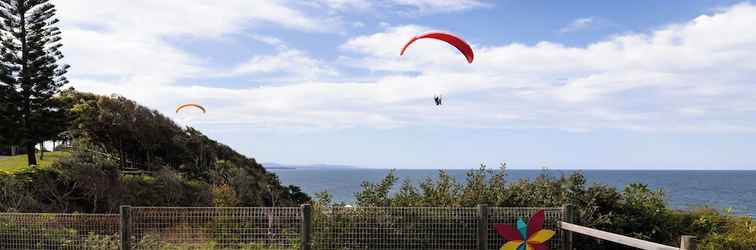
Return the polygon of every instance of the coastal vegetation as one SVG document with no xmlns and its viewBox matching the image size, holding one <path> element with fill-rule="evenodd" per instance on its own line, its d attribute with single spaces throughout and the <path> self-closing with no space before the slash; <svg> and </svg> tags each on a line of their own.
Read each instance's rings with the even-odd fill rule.
<svg viewBox="0 0 756 250">
<path fill-rule="evenodd" d="M 119 95 L 104 96 L 62 88 L 69 81 L 64 77 L 69 66 L 58 62 L 63 58 L 55 7 L 47 1 L 0 0 L 0 115 L 0 146 L 14 145 L 23 147 L 24 155 L 0 158 L 0 212 L 103 213 L 115 213 L 120 205 L 216 207 L 247 206 L 295 206 L 310 202 L 310 197 L 295 186 L 285 186 L 259 163 L 212 139 L 192 127 L 182 127 L 158 112 Z M 418 183 L 400 182 L 392 172 L 379 183 L 366 182 L 355 197 L 357 207 L 472 207 L 481 204 L 500 207 L 557 207 L 569 204 L 576 208 L 576 224 L 670 245 L 676 244 L 680 235 L 696 235 L 701 249 L 756 249 L 756 224 L 752 218 L 733 215 L 708 208 L 694 208 L 685 212 L 667 207 L 663 190 L 652 190 L 642 184 L 633 184 L 621 189 L 599 184 L 588 184 L 583 174 L 553 176 L 546 172 L 534 180 L 507 180 L 504 166 L 497 171 L 483 167 L 469 172 L 466 181 L 460 183 L 441 170 L 437 178 Z M 49 152 L 39 161 L 35 145 L 50 140 L 67 142 L 64 151 Z M 577 249 L 621 249 L 619 246 L 578 236 L 576 243 Z M 92 235 L 86 245 L 99 249 L 116 249 L 115 239 Z M 314 206 L 318 209 L 339 207 L 327 193 L 318 193 Z M 71 238 L 71 231 L 63 230 L 54 234 L 52 241 Z M 0 222 L 0 230 L 18 229 L 24 226 Z M 139 243 L 154 247 L 163 247 L 147 238 Z M 263 246 L 239 246 L 245 249 L 259 249 Z"/>
<path fill-rule="evenodd" d="M 46 153 L 46 159 L 58 159 L 51 163 L 32 168 L 17 168 L 0 175 L 0 212 L 60 212 L 115 213 L 119 205 L 150 206 L 294 206 L 309 201 L 309 197 L 296 186 L 283 186 L 275 175 L 266 171 L 260 164 L 207 137 L 190 127 L 182 128 L 161 114 L 120 96 L 103 96 L 67 89 L 57 97 L 65 107 L 68 126 L 61 137 L 66 138 L 71 146 L 62 152 Z M 554 177 L 547 171 L 535 179 L 509 180 L 503 166 L 496 170 L 483 167 L 468 172 L 466 180 L 459 182 L 442 170 L 436 178 L 414 183 L 406 180 L 402 182 L 392 173 L 377 183 L 365 182 L 361 191 L 354 196 L 357 207 L 472 207 L 481 204 L 503 207 L 557 207 L 572 203 L 576 207 L 577 224 L 660 243 L 675 245 L 680 235 L 697 235 L 701 249 L 756 249 L 756 225 L 751 218 L 738 216 L 708 208 L 696 208 L 686 211 L 669 209 L 662 190 L 651 190 L 643 184 L 632 184 L 620 190 L 603 184 L 589 184 L 581 173 Z M 575 245 L 582 249 L 617 249 L 621 246 L 577 236 Z M 314 204 L 317 209 L 346 205 L 333 203 L 327 193 L 319 193 Z M 4 162 L 18 162 L 21 157 L 0 159 Z"/>
<path fill-rule="evenodd" d="M 296 186 L 282 186 L 276 175 L 267 171 L 253 159 L 245 157 L 227 146 L 210 139 L 192 127 L 182 128 L 161 114 L 120 96 L 101 96 L 68 89 L 56 97 L 65 109 L 67 129 L 61 133 L 71 146 L 65 152 L 47 153 L 45 158 L 58 160 L 38 167 L 23 167 L 22 159 L 15 157 L 2 159 L 4 173 L 0 174 L 0 212 L 16 211 L 31 212 L 71 212 L 104 213 L 116 212 L 119 205 L 150 206 L 293 206 L 309 201 L 309 197 Z"/>
<path fill-rule="evenodd" d="M 553 176 L 546 170 L 536 179 L 507 180 L 504 166 L 497 170 L 492 170 L 483 166 L 479 169 L 468 171 L 466 181 L 458 182 L 444 171 L 440 171 L 436 178 L 429 178 L 419 183 L 414 183 L 408 180 L 401 182 L 392 171 L 378 183 L 363 182 L 361 191 L 355 194 L 356 207 L 472 207 L 482 204 L 499 207 L 558 207 L 568 204 L 573 205 L 576 211 L 575 220 L 576 224 L 668 245 L 678 245 L 680 235 L 696 235 L 699 243 L 699 249 L 756 249 L 756 221 L 747 216 L 738 216 L 704 207 L 687 210 L 675 210 L 667 207 L 663 190 L 652 190 L 640 183 L 628 185 L 622 190 L 602 184 L 588 184 L 585 178 L 580 172 L 563 176 Z M 575 243 L 576 249 L 623 249 L 622 246 L 585 237 L 577 237 Z M 346 205 L 333 202 L 329 194 L 324 192 L 316 194 L 316 206 L 325 207 L 336 207 Z"/>
</svg>

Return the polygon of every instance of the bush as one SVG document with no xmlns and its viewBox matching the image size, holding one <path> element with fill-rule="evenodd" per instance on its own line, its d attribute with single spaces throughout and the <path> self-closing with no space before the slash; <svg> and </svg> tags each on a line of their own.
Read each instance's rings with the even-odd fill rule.
<svg viewBox="0 0 756 250">
<path fill-rule="evenodd" d="M 691 224 L 691 234 L 699 236 L 699 249 L 710 250 L 737 250 L 756 249 L 756 222 L 752 219 L 748 217 L 740 217 L 727 214 L 723 214 L 712 209 L 703 208 L 695 210 L 686 216 L 690 217 Z"/>
<path fill-rule="evenodd" d="M 121 179 L 126 191 L 123 204 L 128 204 L 134 206 L 178 206 L 201 207 L 207 207 L 212 205 L 212 196 L 209 185 L 203 182 L 195 180 L 187 180 L 171 170 L 163 169 L 154 176 L 126 176 Z"/>
<path fill-rule="evenodd" d="M 224 184 L 220 184 L 222 185 L 217 185 L 213 186 L 211 191 L 212 195 L 212 202 L 214 207 L 234 207 L 238 206 L 239 202 L 238 197 L 234 189 L 230 185 Z"/>
<path fill-rule="evenodd" d="M 27 187 L 28 184 L 23 181 L 22 179 L 16 178 L 12 175 L 7 175 L 0 172 L 0 212 L 17 212 L 33 210 L 38 206 L 36 201 L 33 195 Z"/>
<path fill-rule="evenodd" d="M 595 184 L 588 186 L 582 173 L 578 172 L 566 176 L 554 177 L 546 171 L 533 180 L 524 179 L 509 183 L 505 181 L 506 173 L 504 166 L 497 171 L 490 171 L 483 166 L 479 169 L 468 171 L 466 182 L 458 183 L 444 171 L 440 171 L 436 179 L 427 179 L 416 186 L 407 179 L 399 188 L 395 189 L 397 179 L 393 170 L 379 183 L 364 182 L 361 190 L 355 196 L 357 206 L 369 207 L 390 206 L 401 207 L 406 206 L 429 207 L 471 207 L 480 204 L 503 207 L 557 207 L 569 204 L 574 205 L 577 211 L 575 223 L 586 226 L 650 241 L 674 246 L 679 244 L 680 235 L 697 235 L 702 249 L 756 249 L 756 223 L 749 217 L 740 217 L 729 215 L 723 215 L 713 209 L 702 209 L 690 211 L 676 211 L 667 207 L 664 193 L 660 190 L 651 190 L 644 184 L 631 184 L 621 190 L 604 185 Z M 575 239 L 576 249 L 630 249 L 616 244 L 599 241 L 589 237 L 580 236 Z M 326 193 L 317 194 L 316 208 L 332 206 L 330 196 Z"/>
<path fill-rule="evenodd" d="M 90 232 L 84 240 L 83 249 L 100 250 L 116 250 L 120 249 L 118 235 L 98 235 Z"/>
<path fill-rule="evenodd" d="M 204 181 L 187 178 L 170 169 L 164 169 L 156 172 L 155 176 L 122 176 L 116 161 L 106 157 L 81 150 L 75 150 L 71 155 L 56 162 L 49 168 L 32 169 L 12 175 L 0 174 L 0 212 L 53 212 L 116 213 L 120 205 L 147 206 L 198 206 L 203 207 L 212 206 L 212 196 L 209 185 Z"/>
<path fill-rule="evenodd" d="M 45 215 L 39 220 L 31 223 L 29 222 L 21 221 L 11 217 L 0 217 L 0 235 L 7 236 L 17 241 L 9 242 L 12 246 L 15 244 L 21 244 L 14 247 L 27 247 L 35 249 L 43 249 L 52 246 L 58 246 L 62 248 L 69 248 L 78 247 L 79 239 L 79 234 L 76 229 L 59 227 L 48 227 L 44 225 L 54 224 L 58 218 L 53 215 Z M 40 230 L 42 226 L 46 229 Z"/>
<path fill-rule="evenodd" d="M 163 241 L 157 234 L 147 234 L 134 244 L 131 248 L 138 249 L 161 250 L 177 250 L 200 249 L 204 250 L 227 249 L 252 250 L 292 250 L 297 248 L 272 245 L 266 245 L 262 243 L 242 243 L 220 246 L 216 241 L 209 241 L 205 243 L 197 244 L 184 244 L 180 243 L 176 244 Z"/>
<path fill-rule="evenodd" d="M 57 173 L 52 177 L 69 184 L 62 192 L 71 192 L 70 203 L 64 211 L 77 211 L 93 213 L 108 213 L 117 211 L 119 205 L 124 191 L 119 179 L 120 175 L 117 162 L 105 156 L 88 152 L 82 149 L 74 150 L 70 157 L 63 158 L 53 164 L 51 170 Z"/>
</svg>

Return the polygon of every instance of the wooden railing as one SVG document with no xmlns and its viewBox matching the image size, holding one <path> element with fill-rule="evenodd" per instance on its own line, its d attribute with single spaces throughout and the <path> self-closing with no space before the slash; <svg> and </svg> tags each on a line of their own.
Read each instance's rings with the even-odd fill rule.
<svg viewBox="0 0 756 250">
<path fill-rule="evenodd" d="M 665 245 L 642 240 L 622 235 L 607 232 L 596 229 L 581 226 L 565 222 L 560 222 L 559 224 L 561 229 L 571 234 L 571 232 L 577 233 L 599 239 L 613 242 L 627 246 L 633 247 L 646 250 L 695 250 L 695 237 L 691 236 L 681 236 L 681 247 L 674 247 Z M 573 238 L 569 234 L 566 238 Z"/>
</svg>

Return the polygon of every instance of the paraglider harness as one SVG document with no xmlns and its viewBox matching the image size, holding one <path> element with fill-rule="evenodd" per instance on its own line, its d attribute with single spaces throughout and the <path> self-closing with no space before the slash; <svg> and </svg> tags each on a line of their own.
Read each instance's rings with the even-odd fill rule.
<svg viewBox="0 0 756 250">
<path fill-rule="evenodd" d="M 438 106 L 443 105 L 443 96 L 442 96 L 439 95 L 434 97 L 435 104 Z"/>
</svg>

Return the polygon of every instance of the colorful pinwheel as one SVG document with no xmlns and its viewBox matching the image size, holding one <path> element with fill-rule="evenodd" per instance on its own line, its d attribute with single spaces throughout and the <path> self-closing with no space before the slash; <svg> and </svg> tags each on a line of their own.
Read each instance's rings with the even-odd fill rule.
<svg viewBox="0 0 756 250">
<path fill-rule="evenodd" d="M 548 246 L 544 243 L 555 235 L 555 231 L 543 229 L 544 219 L 544 210 L 539 210 L 526 225 L 522 218 L 517 218 L 516 225 L 502 224 L 497 224 L 496 229 L 499 235 L 507 241 L 499 250 L 548 250 Z"/>
</svg>

